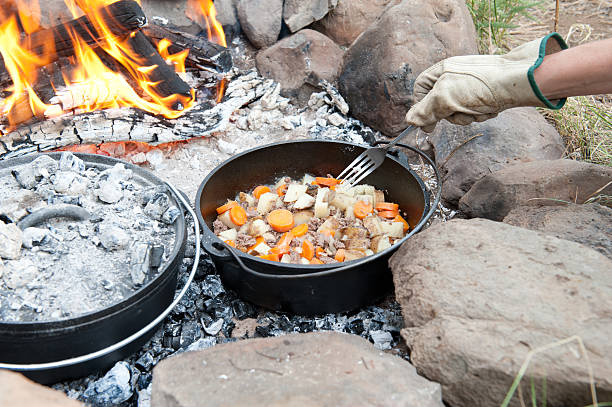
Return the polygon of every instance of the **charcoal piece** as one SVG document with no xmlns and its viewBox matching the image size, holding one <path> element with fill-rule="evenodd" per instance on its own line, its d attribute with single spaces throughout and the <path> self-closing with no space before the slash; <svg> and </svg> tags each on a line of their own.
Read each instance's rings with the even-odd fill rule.
<svg viewBox="0 0 612 407">
<path fill-rule="evenodd" d="M 393 339 L 391 334 L 388 332 L 380 330 L 370 331 L 370 337 L 373 342 L 375 347 L 380 350 L 386 350 L 391 348 L 391 343 Z"/>
<path fill-rule="evenodd" d="M 30 227 L 23 230 L 23 247 L 30 248 L 30 249 L 35 246 L 39 246 L 43 244 L 45 240 L 49 239 L 50 233 L 49 235 L 49 230 L 45 228 L 40 228 Z"/>
<path fill-rule="evenodd" d="M 315 322 L 310 320 L 311 321 L 304 321 L 300 322 L 298 326 L 298 330 L 300 333 L 304 333 L 311 332 L 315 330 Z"/>
<path fill-rule="evenodd" d="M 182 264 L 188 267 L 191 267 L 193 265 L 194 261 L 194 259 L 193 258 L 185 257 L 182 260 Z"/>
<path fill-rule="evenodd" d="M 207 336 L 209 337 L 202 338 L 196 341 L 190 345 L 186 348 L 186 351 L 192 351 L 201 350 L 209 348 L 213 346 L 217 343 L 217 338 L 211 336 Z"/>
<path fill-rule="evenodd" d="M 193 245 L 187 244 L 185 251 L 185 257 L 192 258 L 196 257 L 195 256 L 195 246 Z"/>
<path fill-rule="evenodd" d="M 62 204 L 66 204 L 78 206 L 82 206 L 83 204 L 81 196 L 63 195 L 59 194 L 51 196 L 47 199 L 47 203 L 50 205 Z"/>
<path fill-rule="evenodd" d="M 84 174 L 86 167 L 84 161 L 76 156 L 70 152 L 62 152 L 59 162 L 59 171 L 70 171 L 75 172 L 79 174 Z"/>
<path fill-rule="evenodd" d="M 198 311 L 204 311 L 205 309 L 205 302 L 203 298 L 197 298 L 195 302 L 195 306 Z"/>
<path fill-rule="evenodd" d="M 180 338 L 180 347 L 184 348 L 188 346 L 194 342 L 202 337 L 201 330 L 199 324 L 195 321 L 187 321 L 182 326 Z"/>
<path fill-rule="evenodd" d="M 257 315 L 257 309 L 253 304 L 243 301 L 239 299 L 232 300 L 232 309 L 235 316 L 238 320 L 242 320 L 248 318 L 255 318 Z"/>
<path fill-rule="evenodd" d="M 179 323 L 169 323 L 171 324 L 166 324 L 164 327 L 164 336 L 170 336 L 175 337 L 180 335 L 181 329 L 181 324 Z"/>
<path fill-rule="evenodd" d="M 221 294 L 226 292 L 221 282 L 219 277 L 216 275 L 207 275 L 201 285 L 202 291 L 201 289 L 203 295 L 211 298 L 215 298 Z"/>
<path fill-rule="evenodd" d="M 152 269 L 156 269 L 159 268 L 163 260 L 164 248 L 163 246 L 158 246 L 156 245 L 151 247 L 149 257 L 149 265 Z"/>
<path fill-rule="evenodd" d="M 99 239 L 102 245 L 106 250 L 111 251 L 120 249 L 126 247 L 130 242 L 130 235 L 126 233 L 124 229 L 118 226 L 112 225 L 103 225 L 100 229 Z"/>
<path fill-rule="evenodd" d="M 220 332 L 222 328 L 224 323 L 224 319 L 223 318 L 219 318 L 211 324 L 207 326 L 204 326 L 204 330 L 208 335 L 215 336 Z"/>
<path fill-rule="evenodd" d="M 33 189 L 38 184 L 38 180 L 36 176 L 36 173 L 33 167 L 29 165 L 25 165 L 11 171 L 11 173 L 21 187 L 25 189 Z"/>
<path fill-rule="evenodd" d="M 372 320 L 370 320 L 367 326 L 367 330 L 371 332 L 371 331 L 375 331 L 382 330 L 383 324 L 383 323 L 378 321 Z"/>
<path fill-rule="evenodd" d="M 134 285 L 138 287 L 143 284 L 150 270 L 150 246 L 148 243 L 134 242 L 130 249 L 130 263 L 129 261 L 130 276 Z"/>
<path fill-rule="evenodd" d="M 280 315 L 273 323 L 274 327 L 284 331 L 293 331 L 294 324 L 292 323 L 286 315 Z"/>
<path fill-rule="evenodd" d="M 348 323 L 347 327 L 347 331 L 349 332 L 357 335 L 361 335 L 365 330 L 363 320 L 360 319 L 356 319 Z"/>
<path fill-rule="evenodd" d="M 168 209 L 170 205 L 170 201 L 168 197 L 165 193 L 158 193 L 150 200 L 149 200 L 144 209 L 144 213 L 151 218 L 155 220 L 161 220 L 162 216 Z"/>
<path fill-rule="evenodd" d="M 269 325 L 267 326 L 257 326 L 255 329 L 255 333 L 254 337 L 266 337 L 270 336 L 270 334 L 271 326 Z"/>
<path fill-rule="evenodd" d="M 58 162 L 54 159 L 46 155 L 40 155 L 39 157 L 32 161 L 31 166 L 35 168 L 37 175 L 47 179 L 51 174 L 52 175 L 58 170 L 59 166 Z"/>
<path fill-rule="evenodd" d="M 103 406 L 118 405 L 128 400 L 132 395 L 132 389 L 130 384 L 131 372 L 129 365 L 124 361 L 120 361 L 100 379 L 90 383 L 89 384 L 83 394 L 84 399 L 87 403 L 98 406 Z"/>
<path fill-rule="evenodd" d="M 141 202 L 142 206 L 144 206 L 156 197 L 167 192 L 167 188 L 164 186 L 153 186 L 145 189 L 141 194 Z"/>
<path fill-rule="evenodd" d="M 138 380 L 137 387 L 139 389 L 144 389 L 148 387 L 152 382 L 152 374 L 148 373 L 141 373 Z M 145 370 L 150 371 L 150 367 Z"/>
<path fill-rule="evenodd" d="M 180 210 L 175 206 L 171 206 L 162 214 L 161 219 L 164 223 L 169 224 L 174 224 L 174 223 L 179 216 L 180 214 Z"/>
</svg>

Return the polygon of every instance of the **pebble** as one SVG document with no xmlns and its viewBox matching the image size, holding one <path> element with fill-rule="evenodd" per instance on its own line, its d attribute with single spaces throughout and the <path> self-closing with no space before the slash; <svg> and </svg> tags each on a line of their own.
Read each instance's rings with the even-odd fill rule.
<svg viewBox="0 0 612 407">
<path fill-rule="evenodd" d="M 131 374 L 129 364 L 121 360 L 105 375 L 100 379 L 90 383 L 84 393 L 84 398 L 86 402 L 96 406 L 115 406 L 128 400 L 132 395 L 132 390 L 130 382 Z"/>
<path fill-rule="evenodd" d="M 23 232 L 13 223 L 6 224 L 0 221 L 0 257 L 6 259 L 16 259 L 20 257 L 23 238 Z"/>
<path fill-rule="evenodd" d="M 50 232 L 47 228 L 28 227 L 23 232 L 23 247 L 30 249 L 35 246 L 40 246 L 49 235 L 50 237 Z"/>
<path fill-rule="evenodd" d="M 125 247 L 129 244 L 130 240 L 130 236 L 121 228 L 117 226 L 112 225 L 101 226 L 100 230 L 99 239 L 103 247 L 110 251 L 111 250 L 116 250 Z"/>
</svg>

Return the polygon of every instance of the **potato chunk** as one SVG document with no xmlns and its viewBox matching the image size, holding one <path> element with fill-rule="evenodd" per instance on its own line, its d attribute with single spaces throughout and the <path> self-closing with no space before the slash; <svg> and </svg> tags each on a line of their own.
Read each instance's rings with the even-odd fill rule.
<svg viewBox="0 0 612 407">
<path fill-rule="evenodd" d="M 301 196 L 306 193 L 308 187 L 305 185 L 292 183 L 291 185 L 290 183 L 283 199 L 285 203 L 294 202 Z"/>
<path fill-rule="evenodd" d="M 266 192 L 260 196 L 259 201 L 257 207 L 257 211 L 260 215 L 264 215 L 274 208 L 278 195 L 270 192 Z"/>
<path fill-rule="evenodd" d="M 398 238 L 400 238 L 404 236 L 403 227 L 403 223 L 399 222 L 382 222 L 382 226 L 383 232 L 391 237 Z"/>
<path fill-rule="evenodd" d="M 382 223 L 382 221 L 376 216 L 369 216 L 363 219 L 363 223 L 364 227 L 369 231 L 370 236 L 377 236 L 383 234 Z"/>
<path fill-rule="evenodd" d="M 306 193 L 304 193 L 297 199 L 294 205 L 295 210 L 296 209 L 304 209 L 309 208 L 313 206 L 315 202 L 315 198 L 310 195 Z"/>
</svg>

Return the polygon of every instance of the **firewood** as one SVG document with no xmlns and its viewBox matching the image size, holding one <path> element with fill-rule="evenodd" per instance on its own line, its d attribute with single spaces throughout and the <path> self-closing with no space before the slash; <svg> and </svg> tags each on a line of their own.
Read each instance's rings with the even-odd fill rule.
<svg viewBox="0 0 612 407">
<path fill-rule="evenodd" d="M 183 32 L 178 28 L 171 26 L 162 26 L 150 24 L 143 28 L 142 32 L 148 37 L 156 41 L 167 39 L 172 43 L 168 50 L 171 53 L 177 53 L 185 49 L 189 49 L 189 54 L 186 61 L 186 65 L 192 67 L 200 69 L 204 67 L 213 67 L 217 72 L 222 73 L 228 72 L 232 67 L 232 60 L 230 51 L 226 48 L 220 45 L 214 43 L 202 37 Z"/>
<path fill-rule="evenodd" d="M 43 56 L 51 41 L 54 51 L 51 56 L 53 62 L 60 58 L 74 55 L 73 41 L 70 33 L 77 33 L 91 48 L 98 48 L 102 36 L 98 34 L 88 16 L 84 16 L 47 29 L 43 29 L 28 35 L 22 35 L 21 43 L 27 44 L 28 49 L 38 56 Z M 147 23 L 147 19 L 142 9 L 134 0 L 120 0 L 101 9 L 101 14 L 110 31 L 118 37 L 123 37 L 142 28 Z M 12 81 L 6 70 L 2 56 L 0 54 L 0 88 L 5 88 L 10 85 Z"/>
</svg>

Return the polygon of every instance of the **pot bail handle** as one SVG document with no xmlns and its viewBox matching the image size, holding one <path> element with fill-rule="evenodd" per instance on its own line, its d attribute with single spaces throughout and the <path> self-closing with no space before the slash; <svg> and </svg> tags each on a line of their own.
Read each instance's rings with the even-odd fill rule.
<svg viewBox="0 0 612 407">
<path fill-rule="evenodd" d="M 200 259 L 201 252 L 200 245 L 200 228 L 198 219 L 195 212 L 183 194 L 171 184 L 166 182 L 167 187 L 171 190 L 177 199 L 187 210 L 193 218 L 196 244 L 195 249 L 195 257 L 192 269 L 184 286 L 176 297 L 168 307 L 147 325 L 128 337 L 114 344 L 100 350 L 87 354 L 58 361 L 32 364 L 24 364 L 0 363 L 0 369 L 5 369 L 22 372 L 43 370 L 60 368 L 89 361 L 104 356 L 117 350 L 127 345 L 140 337 L 161 323 L 172 310 L 183 298 L 195 276 Z"/>
</svg>

